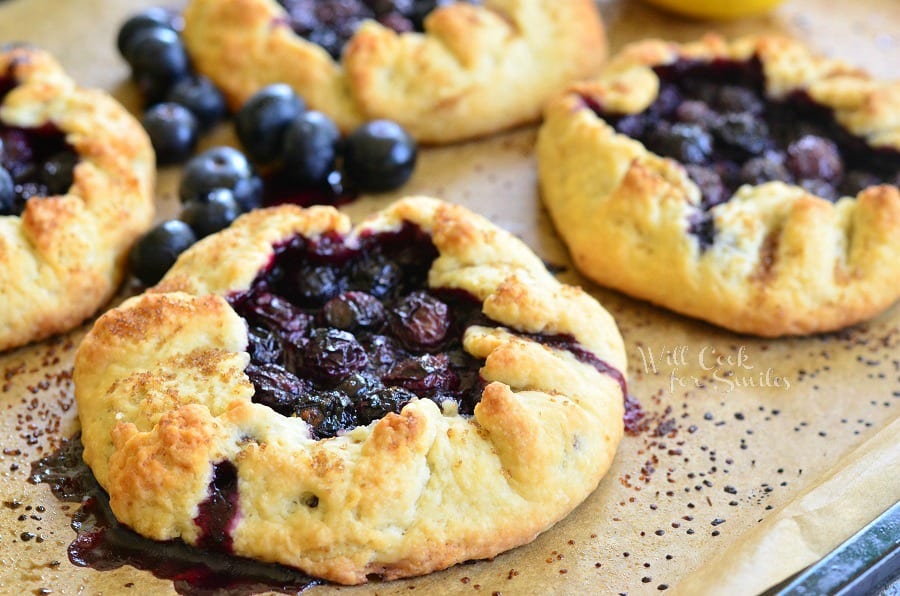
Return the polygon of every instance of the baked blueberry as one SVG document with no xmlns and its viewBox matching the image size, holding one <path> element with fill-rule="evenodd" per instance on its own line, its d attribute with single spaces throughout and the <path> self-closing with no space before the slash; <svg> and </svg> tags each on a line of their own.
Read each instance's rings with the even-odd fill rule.
<svg viewBox="0 0 900 596">
<path fill-rule="evenodd" d="M 829 183 L 838 183 L 843 175 L 843 162 L 836 144 L 829 140 L 819 136 L 806 135 L 787 146 L 787 167 L 796 178 L 820 180 Z"/>
<path fill-rule="evenodd" d="M 302 362 L 300 368 L 314 378 L 326 382 L 335 382 L 343 379 L 352 373 L 362 370 L 367 365 L 367 356 L 365 351 L 353 334 L 339 329 L 329 328 L 317 328 L 312 330 L 310 336 L 303 346 L 301 353 Z"/>
<path fill-rule="evenodd" d="M 364 292 L 356 291 L 350 291 L 335 297 L 324 304 L 322 308 L 321 315 L 323 322 L 329 326 L 339 329 L 351 331 L 361 328 L 377 328 L 385 321 L 386 312 L 382 303 L 372 295 Z"/>
<path fill-rule="evenodd" d="M 449 307 L 443 302 L 427 293 L 420 291 L 416 291 L 404 297 L 390 310 L 390 327 L 395 336 L 409 349 L 431 350 L 437 347 L 444 341 L 450 328 Z"/>
<path fill-rule="evenodd" d="M 204 197 L 191 200 L 185 204 L 180 218 L 192 228 L 198 239 L 219 231 L 231 224 L 241 213 L 241 208 L 235 199 L 232 191 L 225 188 L 215 188 Z"/>
<path fill-rule="evenodd" d="M 127 47 L 126 59 L 132 70 L 132 76 L 145 99 L 150 103 L 160 101 L 175 83 L 190 73 L 190 62 L 180 36 L 170 28 L 161 26 L 142 28 L 136 32 Z"/>
<path fill-rule="evenodd" d="M 755 157 L 745 162 L 741 168 L 740 175 L 741 182 L 747 184 L 756 185 L 771 181 L 792 182 L 792 177 L 784 163 L 784 155 L 778 152 L 770 151 L 759 157 Z"/>
<path fill-rule="evenodd" d="M 176 33 L 181 27 L 180 19 L 177 12 L 160 7 L 151 7 L 129 17 L 122 25 L 117 34 L 117 46 L 119 53 L 126 58 L 129 52 L 129 47 L 138 33 L 149 28 L 160 27 L 170 29 Z"/>
<path fill-rule="evenodd" d="M 199 75 L 191 75 L 176 82 L 168 92 L 166 96 L 166 101 L 179 104 L 185 107 L 193 113 L 201 130 L 207 130 L 224 118 L 227 112 L 225 100 L 222 94 L 207 77 Z"/>
<path fill-rule="evenodd" d="M 179 197 L 183 203 L 206 196 L 215 189 L 229 189 L 243 211 L 249 211 L 262 205 L 263 183 L 243 154 L 236 149 L 226 146 L 220 146 L 209 149 L 190 159 L 185 165 L 179 186 Z"/>
<path fill-rule="evenodd" d="M 42 166 L 40 175 L 40 179 L 46 187 L 48 194 L 56 195 L 63 194 L 71 187 L 74 177 L 74 169 L 79 160 L 77 154 L 70 150 L 63 150 L 47 159 Z"/>
<path fill-rule="evenodd" d="M 358 189 L 365 192 L 383 192 L 398 188 L 407 182 L 412 175 L 417 158 L 417 143 L 398 123 L 386 120 L 374 120 L 360 126 L 345 139 L 344 148 L 344 172 Z"/>
<path fill-rule="evenodd" d="M 306 111 L 291 122 L 285 131 L 281 158 L 284 175 L 295 184 L 305 186 L 325 186 L 330 173 L 334 170 L 341 138 L 340 132 L 332 120 L 319 111 Z"/>
<path fill-rule="evenodd" d="M 713 132 L 726 147 L 743 152 L 744 155 L 755 156 L 760 154 L 770 146 L 769 133 L 766 123 L 749 112 L 742 112 L 738 113 L 729 113 L 720 118 L 713 127 Z"/>
<path fill-rule="evenodd" d="M 271 164 L 278 160 L 283 150 L 285 132 L 290 124 L 304 112 L 306 107 L 302 99 L 287 84 L 273 84 L 263 88 L 251 97 L 240 109 L 235 116 L 235 128 L 237 136 L 250 159 L 259 164 Z"/>
<path fill-rule="evenodd" d="M 149 286 L 158 282 L 174 263 L 180 254 L 196 242 L 197 238 L 190 226 L 181 220 L 167 220 L 154 227 L 138 240 L 132 248 L 129 255 L 129 262 L 132 272 L 144 285 Z"/>
<path fill-rule="evenodd" d="M 156 153 L 157 161 L 160 165 L 167 165 L 181 163 L 191 155 L 198 141 L 198 127 L 196 119 L 188 109 L 178 104 L 164 102 L 150 107 L 143 115 L 141 122 L 147 132 Z"/>
<path fill-rule="evenodd" d="M 708 162 L 713 152 L 713 143 L 711 135 L 697 124 L 678 123 L 673 125 L 661 125 L 650 135 L 650 144 L 653 149 L 664 155 L 669 156 L 685 164 L 702 164 Z"/>
</svg>

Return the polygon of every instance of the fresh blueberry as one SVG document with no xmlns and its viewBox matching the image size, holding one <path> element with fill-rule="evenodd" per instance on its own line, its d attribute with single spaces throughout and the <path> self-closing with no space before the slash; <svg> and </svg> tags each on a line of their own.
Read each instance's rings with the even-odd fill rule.
<svg viewBox="0 0 900 596">
<path fill-rule="evenodd" d="M 207 130 L 224 118 L 227 112 L 225 100 L 222 94 L 209 79 L 201 75 L 193 75 L 185 78 L 175 83 L 166 96 L 166 101 L 179 104 L 190 110 L 194 115 L 198 122 L 199 127 L 203 130 Z"/>
<path fill-rule="evenodd" d="M 46 185 L 48 194 L 54 195 L 58 195 L 66 193 L 73 183 L 74 177 L 74 169 L 79 160 L 77 154 L 69 150 L 64 150 L 52 156 L 45 161 L 41 169 L 40 176 L 41 182 Z"/>
<path fill-rule="evenodd" d="M 398 188 L 408 181 L 413 172 L 417 158 L 417 143 L 398 123 L 386 120 L 376 120 L 361 125 L 346 138 L 344 149 L 344 172 L 358 189 L 365 192 L 384 192 Z"/>
<path fill-rule="evenodd" d="M 334 170 L 340 139 L 340 132 L 332 120 L 319 111 L 305 111 L 288 125 L 284 135 L 282 157 L 283 172 L 289 180 L 301 186 L 320 186 L 326 183 L 329 173 Z"/>
<path fill-rule="evenodd" d="M 120 28 L 117 35 L 117 47 L 120 53 L 124 58 L 128 53 L 130 44 L 134 41 L 136 34 L 143 30 L 155 27 L 167 28 L 176 32 L 182 27 L 176 12 L 160 7 L 151 7 L 129 17 Z"/>
<path fill-rule="evenodd" d="M 250 98 L 240 109 L 235 116 L 235 128 L 238 138 L 251 160 L 260 164 L 272 164 L 280 157 L 284 143 L 284 135 L 287 127 L 305 111 L 305 103 L 287 84 L 273 84 L 263 88 Z"/>
<path fill-rule="evenodd" d="M 165 165 L 183 162 L 194 151 L 198 138 L 198 128 L 196 119 L 187 108 L 173 103 L 161 103 L 151 107 L 144 113 L 141 122 L 149 136 L 156 154 L 158 164 Z"/>
<path fill-rule="evenodd" d="M 149 286 L 158 282 L 176 261 L 179 255 L 196 242 L 197 238 L 192 229 L 185 222 L 178 220 L 168 220 L 157 225 L 139 239 L 132 248 L 129 255 L 129 261 L 132 272 L 144 285 Z"/>
<path fill-rule="evenodd" d="M 194 231 L 199 239 L 222 230 L 229 226 L 241 213 L 241 208 L 235 199 L 231 190 L 223 188 L 218 188 L 213 190 L 205 197 L 192 200 L 185 204 L 181 217 Z"/>
<path fill-rule="evenodd" d="M 13 179 L 9 172 L 4 167 L 0 166 L 0 215 L 11 215 L 15 214 L 16 204 L 16 199 Z"/>
<path fill-rule="evenodd" d="M 162 27 L 150 27 L 138 31 L 128 47 L 127 61 L 131 67 L 133 77 L 145 99 L 151 104 L 161 100 L 176 82 L 188 75 L 190 71 L 190 63 L 180 36 L 171 29 Z"/>
<path fill-rule="evenodd" d="M 179 186 L 179 196 L 184 203 L 207 195 L 215 189 L 223 188 L 232 191 L 234 198 L 244 212 L 257 208 L 262 205 L 263 187 L 262 180 L 255 173 L 243 153 L 231 147 L 219 146 L 207 150 L 192 158 L 186 163 Z"/>
</svg>

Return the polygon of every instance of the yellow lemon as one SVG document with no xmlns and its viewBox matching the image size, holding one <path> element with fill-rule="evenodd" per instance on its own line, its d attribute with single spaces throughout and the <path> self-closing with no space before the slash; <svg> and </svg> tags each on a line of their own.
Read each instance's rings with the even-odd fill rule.
<svg viewBox="0 0 900 596">
<path fill-rule="evenodd" d="M 777 6 L 783 0 L 645 0 L 649 3 L 682 15 L 698 18 L 729 19 L 755 15 L 763 13 Z"/>
</svg>

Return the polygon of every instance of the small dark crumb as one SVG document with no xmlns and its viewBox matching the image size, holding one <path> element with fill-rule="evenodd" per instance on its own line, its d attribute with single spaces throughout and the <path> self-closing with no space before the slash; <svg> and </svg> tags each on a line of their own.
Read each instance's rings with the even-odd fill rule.
<svg viewBox="0 0 900 596">
<path fill-rule="evenodd" d="M 780 474 L 781 474 L 785 471 L 784 470 L 783 468 L 779 468 L 778 470 L 777 468 L 777 473 Z"/>
<path fill-rule="evenodd" d="M 623 557 L 627 557 L 626 558 L 630 556 L 630 553 L 628 552 L 623 552 Z"/>
<path fill-rule="evenodd" d="M 688 503 L 687 506 L 687 507 L 692 509 L 693 508 L 696 506 L 692 503 Z"/>
<path fill-rule="evenodd" d="M 564 569 L 560 569 L 559 572 L 561 574 L 567 574 L 567 569 L 563 568 Z"/>
<path fill-rule="evenodd" d="M 715 530 L 711 532 L 711 535 L 715 537 L 720 535 L 720 531 L 719 530 Z"/>
<path fill-rule="evenodd" d="M 465 576 L 460 579 L 461 583 L 466 584 L 467 584 L 471 581 L 469 577 L 467 576 Z"/>
<path fill-rule="evenodd" d="M 652 510 L 657 510 L 658 506 L 655 504 L 650 504 L 649 507 Z"/>
<path fill-rule="evenodd" d="M 712 520 L 711 525 L 716 526 L 720 525 L 726 521 L 725 519 L 718 518 L 714 518 L 716 519 Z"/>
<path fill-rule="evenodd" d="M 652 566 L 651 565 L 649 562 L 644 562 L 643 565 L 644 568 L 648 568 Z"/>
<path fill-rule="evenodd" d="M 690 535 L 691 535 L 695 533 L 693 529 L 691 528 L 690 528 L 685 532 Z"/>
<path fill-rule="evenodd" d="M 673 555 L 669 554 L 666 554 L 665 557 L 666 560 L 671 560 L 673 559 Z"/>
<path fill-rule="evenodd" d="M 661 591 L 667 590 L 669 586 L 666 584 L 661 584 L 657 586 L 657 589 Z"/>
<path fill-rule="evenodd" d="M 770 504 L 765 507 L 765 510 L 772 510 L 774 508 L 773 505 Z"/>
<path fill-rule="evenodd" d="M 699 428 L 695 425 L 690 425 L 687 429 L 688 433 L 692 434 L 696 432 L 698 429 Z"/>
<path fill-rule="evenodd" d="M 713 420 L 714 418 L 713 414 L 709 412 L 706 412 L 703 417 L 706 420 Z"/>
<path fill-rule="evenodd" d="M 663 529 L 659 529 L 654 532 L 657 536 L 662 536 L 666 533 L 665 532 Z"/>
<path fill-rule="evenodd" d="M 676 529 L 680 527 L 680 523 L 678 522 L 672 522 L 671 524 L 672 528 L 676 528 Z"/>
<path fill-rule="evenodd" d="M 650 583 L 652 580 L 652 578 L 647 576 L 645 576 L 641 578 L 642 583 Z"/>
<path fill-rule="evenodd" d="M 733 500 L 729 502 L 729 506 L 737 506 L 738 504 L 738 502 Z"/>
<path fill-rule="evenodd" d="M 744 420 L 745 418 L 744 414 L 740 412 L 738 412 L 734 414 L 735 419 L 740 420 Z"/>
<path fill-rule="evenodd" d="M 596 562 L 595 565 L 596 568 L 600 568 L 602 567 L 602 563 L 598 562 Z"/>
</svg>

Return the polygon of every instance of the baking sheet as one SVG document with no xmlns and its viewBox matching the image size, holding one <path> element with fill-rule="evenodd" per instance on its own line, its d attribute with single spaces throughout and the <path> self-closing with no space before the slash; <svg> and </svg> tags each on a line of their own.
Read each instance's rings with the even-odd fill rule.
<svg viewBox="0 0 900 596">
<path fill-rule="evenodd" d="M 476 142 L 425 150 L 412 180 L 399 194 L 363 198 L 345 209 L 357 218 L 404 194 L 427 193 L 469 206 L 523 238 L 547 262 L 560 267 L 560 279 L 585 286 L 616 316 L 628 348 L 630 387 L 647 412 L 643 429 L 623 440 L 614 466 L 599 487 L 574 513 L 530 544 L 486 561 L 465 564 L 425 577 L 353 588 L 318 586 L 309 593 L 406 594 L 411 592 L 528 594 L 704 592 L 755 593 L 815 561 L 900 498 L 900 306 L 853 330 L 802 339 L 762 340 L 734 335 L 594 286 L 575 273 L 538 200 L 532 151 L 536 129 L 528 128 Z M 22 594 L 175 593 L 171 582 L 129 567 L 103 572 L 73 566 L 65 552 L 74 535 L 70 527 L 74 505 L 56 502 L 46 486 L 27 483 L 30 465 L 78 429 L 70 379 L 73 352 L 88 326 L 66 335 L 0 356 L 0 592 Z M 900 78 L 900 2 L 888 0 L 849 3 L 826 0 L 790 0 L 768 16 L 721 24 L 678 19 L 632 0 L 600 2 L 613 50 L 632 40 L 654 35 L 686 40 L 713 29 L 727 35 L 764 31 L 794 34 L 825 54 L 842 57 L 881 76 Z M 139 105 L 125 66 L 113 49 L 116 30 L 127 14 L 156 2 L 137 0 L 8 0 L 0 2 L 0 41 L 27 40 L 53 51 L 79 84 L 107 89 L 134 111 Z M 177 169 L 160 171 L 157 194 L 160 219 L 177 214 Z M 203 140 L 203 146 L 235 141 L 227 125 Z"/>
</svg>

